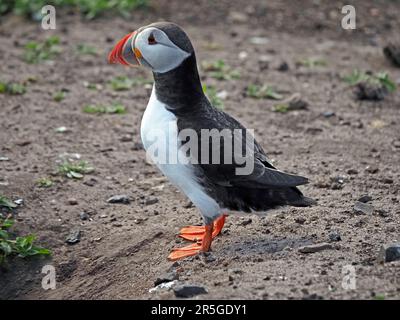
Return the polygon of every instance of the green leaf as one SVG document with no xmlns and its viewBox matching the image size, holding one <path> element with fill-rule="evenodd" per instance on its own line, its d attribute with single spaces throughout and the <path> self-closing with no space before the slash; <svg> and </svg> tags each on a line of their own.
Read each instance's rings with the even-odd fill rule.
<svg viewBox="0 0 400 320">
<path fill-rule="evenodd" d="M 16 204 L 5 197 L 0 195 L 0 207 L 5 207 L 11 210 L 12 209 L 17 207 L 17 205 Z"/>
<path fill-rule="evenodd" d="M 273 110 L 274 112 L 283 113 L 287 113 L 289 110 L 289 106 L 286 104 L 279 104 L 275 106 L 274 106 Z"/>
</svg>

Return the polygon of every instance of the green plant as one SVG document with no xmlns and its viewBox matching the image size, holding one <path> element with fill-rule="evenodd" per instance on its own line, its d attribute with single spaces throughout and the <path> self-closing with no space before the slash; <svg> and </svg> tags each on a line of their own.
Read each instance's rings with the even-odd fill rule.
<svg viewBox="0 0 400 320">
<path fill-rule="evenodd" d="M 274 112 L 283 113 L 287 113 L 289 110 L 290 109 L 288 104 L 278 104 L 274 106 L 273 109 Z"/>
<path fill-rule="evenodd" d="M 394 81 L 390 79 L 388 73 L 384 72 L 379 72 L 375 74 L 371 73 L 367 73 L 356 69 L 349 75 L 344 77 L 343 80 L 352 86 L 356 85 L 360 83 L 365 82 L 375 85 L 379 85 L 385 88 L 390 92 L 395 91 L 397 86 Z"/>
<path fill-rule="evenodd" d="M 324 60 L 317 58 L 308 58 L 298 61 L 298 64 L 302 65 L 309 68 L 314 68 L 320 66 L 326 66 L 327 64 L 328 63 Z"/>
<path fill-rule="evenodd" d="M 203 61 L 201 65 L 204 71 L 206 72 L 210 72 L 210 76 L 218 80 L 232 80 L 240 78 L 240 74 L 238 70 L 233 69 L 226 64 L 223 60 L 219 59 L 220 60 L 212 61 L 213 62 L 207 61 Z"/>
<path fill-rule="evenodd" d="M 94 47 L 89 45 L 83 44 L 78 44 L 76 48 L 77 53 L 81 55 L 86 55 L 97 56 L 98 54 L 97 49 Z"/>
<path fill-rule="evenodd" d="M 213 86 L 206 86 L 204 83 L 203 87 L 203 91 L 209 99 L 211 103 L 215 108 L 219 109 L 223 109 L 224 107 L 224 105 L 222 99 L 218 96 L 217 89 Z"/>
<path fill-rule="evenodd" d="M 44 188 L 48 188 L 52 186 L 53 185 L 53 181 L 49 178 L 45 177 L 43 178 L 41 178 L 36 181 L 36 184 L 40 187 Z"/>
<path fill-rule="evenodd" d="M 84 113 L 95 114 L 122 114 L 126 113 L 126 109 L 123 105 L 118 103 L 114 103 L 114 104 L 106 106 L 98 105 L 88 105 L 84 106 L 83 111 Z"/>
<path fill-rule="evenodd" d="M 277 100 L 279 100 L 283 98 L 283 96 L 275 91 L 272 87 L 266 85 L 260 86 L 252 84 L 247 87 L 247 88 L 246 92 L 247 96 L 258 99 L 265 98 Z"/>
<path fill-rule="evenodd" d="M 58 102 L 62 101 L 65 97 L 66 96 L 66 92 L 62 90 L 61 91 L 57 91 L 53 96 L 53 100 L 57 102 Z"/>
<path fill-rule="evenodd" d="M 8 82 L 9 83 L 1 82 L 0 83 L 0 93 L 6 93 L 12 95 L 21 95 L 25 93 L 26 91 L 26 86 L 23 85 L 23 84 Z"/>
<path fill-rule="evenodd" d="M 30 256 L 41 255 L 48 255 L 52 253 L 47 249 L 34 245 L 35 235 L 29 235 L 20 237 L 12 238 L 8 230 L 14 225 L 14 221 L 10 219 L 5 219 L 0 217 L 0 265 L 5 261 L 6 257 L 14 254 L 21 258 L 25 258 Z"/>
<path fill-rule="evenodd" d="M 114 78 L 109 82 L 109 83 L 112 89 L 116 91 L 119 91 L 128 90 L 136 86 L 148 84 L 150 84 L 153 82 L 150 80 L 139 77 L 137 77 L 133 79 L 126 76 L 118 76 Z"/>
<path fill-rule="evenodd" d="M 90 166 L 89 165 L 86 161 L 80 161 L 76 163 L 71 161 L 66 160 L 61 164 L 59 165 L 58 170 L 60 174 L 72 179 L 72 178 L 79 179 L 83 178 L 83 175 L 86 174 L 90 173 L 94 171 L 94 168 Z"/>
<path fill-rule="evenodd" d="M 61 48 L 59 47 L 60 41 L 59 37 L 55 36 L 50 36 L 42 42 L 31 41 L 26 44 L 23 59 L 28 63 L 34 64 L 46 60 L 52 59 L 61 52 Z"/>
<path fill-rule="evenodd" d="M 37 19 L 41 17 L 41 8 L 46 5 L 53 5 L 58 8 L 63 7 L 68 7 L 77 8 L 80 12 L 84 14 L 87 19 L 92 19 L 102 14 L 102 13 L 110 11 L 128 17 L 133 9 L 147 5 L 148 0 L 0 0 L 0 14 L 10 12 L 14 12 L 15 14 L 28 16 Z"/>
<path fill-rule="evenodd" d="M 376 300 L 385 300 L 386 296 L 385 298 L 385 294 L 377 294 L 372 297 Z"/>
<path fill-rule="evenodd" d="M 17 205 L 6 197 L 2 195 L 0 195 L 0 207 L 4 207 L 10 210 L 16 208 L 17 206 Z"/>
</svg>

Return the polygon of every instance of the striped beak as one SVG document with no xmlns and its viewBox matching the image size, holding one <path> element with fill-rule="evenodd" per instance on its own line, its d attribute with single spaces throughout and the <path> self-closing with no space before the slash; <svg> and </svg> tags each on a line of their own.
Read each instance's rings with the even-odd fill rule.
<svg viewBox="0 0 400 320">
<path fill-rule="evenodd" d="M 140 66 L 140 60 L 139 60 L 142 56 L 140 51 L 134 47 L 135 40 L 137 35 L 137 31 L 133 31 L 135 32 L 130 33 L 125 36 L 117 43 L 108 56 L 108 62 L 112 64 L 120 63 L 120 64 L 128 66 Z"/>
</svg>

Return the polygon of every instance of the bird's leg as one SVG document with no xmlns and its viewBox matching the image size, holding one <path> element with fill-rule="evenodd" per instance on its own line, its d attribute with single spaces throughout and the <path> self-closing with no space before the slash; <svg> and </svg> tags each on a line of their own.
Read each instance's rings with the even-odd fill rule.
<svg viewBox="0 0 400 320">
<path fill-rule="evenodd" d="M 202 240 L 188 246 L 180 248 L 176 248 L 172 250 L 172 251 L 168 257 L 169 260 L 174 261 L 187 257 L 195 255 L 201 252 L 209 252 L 213 238 L 214 223 L 212 223 L 204 226 L 204 234 Z"/>
<path fill-rule="evenodd" d="M 184 239 L 195 242 L 199 240 L 204 236 L 205 232 L 205 226 L 189 226 L 181 229 L 179 236 Z M 214 238 L 221 233 L 223 227 L 227 216 L 229 216 L 227 214 L 223 214 L 223 215 L 216 219 L 213 223 L 214 227 L 213 228 L 212 238 Z"/>
</svg>

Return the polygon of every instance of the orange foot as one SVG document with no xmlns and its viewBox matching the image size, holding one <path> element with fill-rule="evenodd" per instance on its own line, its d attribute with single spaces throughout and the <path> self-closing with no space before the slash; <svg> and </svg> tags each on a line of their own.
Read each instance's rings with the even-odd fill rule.
<svg viewBox="0 0 400 320">
<path fill-rule="evenodd" d="M 201 252 L 209 252 L 213 238 L 220 233 L 221 230 L 225 221 L 225 216 L 222 216 L 212 223 L 201 228 L 195 227 L 196 235 L 195 233 L 196 238 L 189 238 L 192 239 L 197 239 L 201 238 L 201 240 L 195 243 L 185 247 L 173 249 L 171 253 L 168 257 L 169 260 L 174 261 L 187 257 L 195 255 Z"/>
<path fill-rule="evenodd" d="M 196 242 L 200 240 L 204 237 L 205 231 L 205 226 L 189 226 L 181 229 L 179 236 L 182 238 L 187 240 Z M 218 235 L 220 234 L 224 225 L 227 216 L 228 215 L 224 214 L 222 216 L 216 219 L 213 223 L 213 228 L 212 237 L 213 239 Z"/>
</svg>

